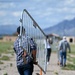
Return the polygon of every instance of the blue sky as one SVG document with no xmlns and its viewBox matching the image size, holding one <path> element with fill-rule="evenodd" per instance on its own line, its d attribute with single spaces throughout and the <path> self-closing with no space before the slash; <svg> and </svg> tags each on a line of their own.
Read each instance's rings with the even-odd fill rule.
<svg viewBox="0 0 75 75">
<path fill-rule="evenodd" d="M 55 25 L 60 22 L 66 19 L 69 20 L 73 19 L 75 16 L 75 0 L 0 0 L 0 25 L 8 25 L 8 24 L 12 25 L 12 24 L 16 25 L 20 25 L 19 19 L 21 18 L 21 15 L 23 11 L 23 9 L 27 9 L 28 11 L 38 24 L 41 28 L 45 28 Z"/>
</svg>

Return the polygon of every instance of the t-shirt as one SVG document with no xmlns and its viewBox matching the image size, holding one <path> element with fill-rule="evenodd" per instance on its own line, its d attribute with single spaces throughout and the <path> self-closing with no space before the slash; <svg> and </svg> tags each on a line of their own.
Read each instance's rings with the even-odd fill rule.
<svg viewBox="0 0 75 75">
<path fill-rule="evenodd" d="M 47 41 L 47 48 L 51 48 L 49 41 Z"/>
</svg>

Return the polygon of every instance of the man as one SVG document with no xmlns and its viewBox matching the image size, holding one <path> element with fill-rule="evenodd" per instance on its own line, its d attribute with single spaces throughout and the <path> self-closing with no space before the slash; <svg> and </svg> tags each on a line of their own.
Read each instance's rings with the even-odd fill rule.
<svg viewBox="0 0 75 75">
<path fill-rule="evenodd" d="M 18 37 L 14 43 L 14 50 L 16 54 L 17 68 L 20 75 L 32 75 L 33 71 L 33 61 L 28 57 L 30 57 L 27 52 L 28 51 L 26 51 L 28 46 L 28 42 L 27 37 L 23 34 L 25 34 L 25 30 L 22 26 L 22 35 L 21 37 L 20 34 L 20 25 L 17 29 Z M 20 38 L 22 37 L 23 42 L 23 46 L 22 47 L 18 44 L 20 44 Z M 33 51 L 32 52 L 33 54 Z M 25 60 L 24 61 L 24 59 L 25 59 Z"/>
<path fill-rule="evenodd" d="M 69 50 L 69 54 L 71 51 L 70 46 L 66 39 L 65 35 L 62 40 L 59 42 L 59 46 L 60 58 L 60 66 L 64 66 L 65 67 L 66 66 L 67 54 L 67 47 Z"/>
</svg>

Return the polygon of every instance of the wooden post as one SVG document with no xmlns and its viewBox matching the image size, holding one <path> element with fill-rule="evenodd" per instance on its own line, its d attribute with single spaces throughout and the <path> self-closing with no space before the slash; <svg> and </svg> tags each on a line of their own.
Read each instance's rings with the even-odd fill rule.
<svg viewBox="0 0 75 75">
<path fill-rule="evenodd" d="M 42 75 L 42 70 L 40 68 L 40 75 Z"/>
</svg>

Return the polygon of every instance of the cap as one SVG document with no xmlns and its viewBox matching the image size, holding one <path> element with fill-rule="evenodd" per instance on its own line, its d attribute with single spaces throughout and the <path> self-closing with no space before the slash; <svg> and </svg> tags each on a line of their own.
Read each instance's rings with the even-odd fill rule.
<svg viewBox="0 0 75 75">
<path fill-rule="evenodd" d="M 63 36 L 63 39 L 66 39 L 66 36 Z"/>
</svg>

